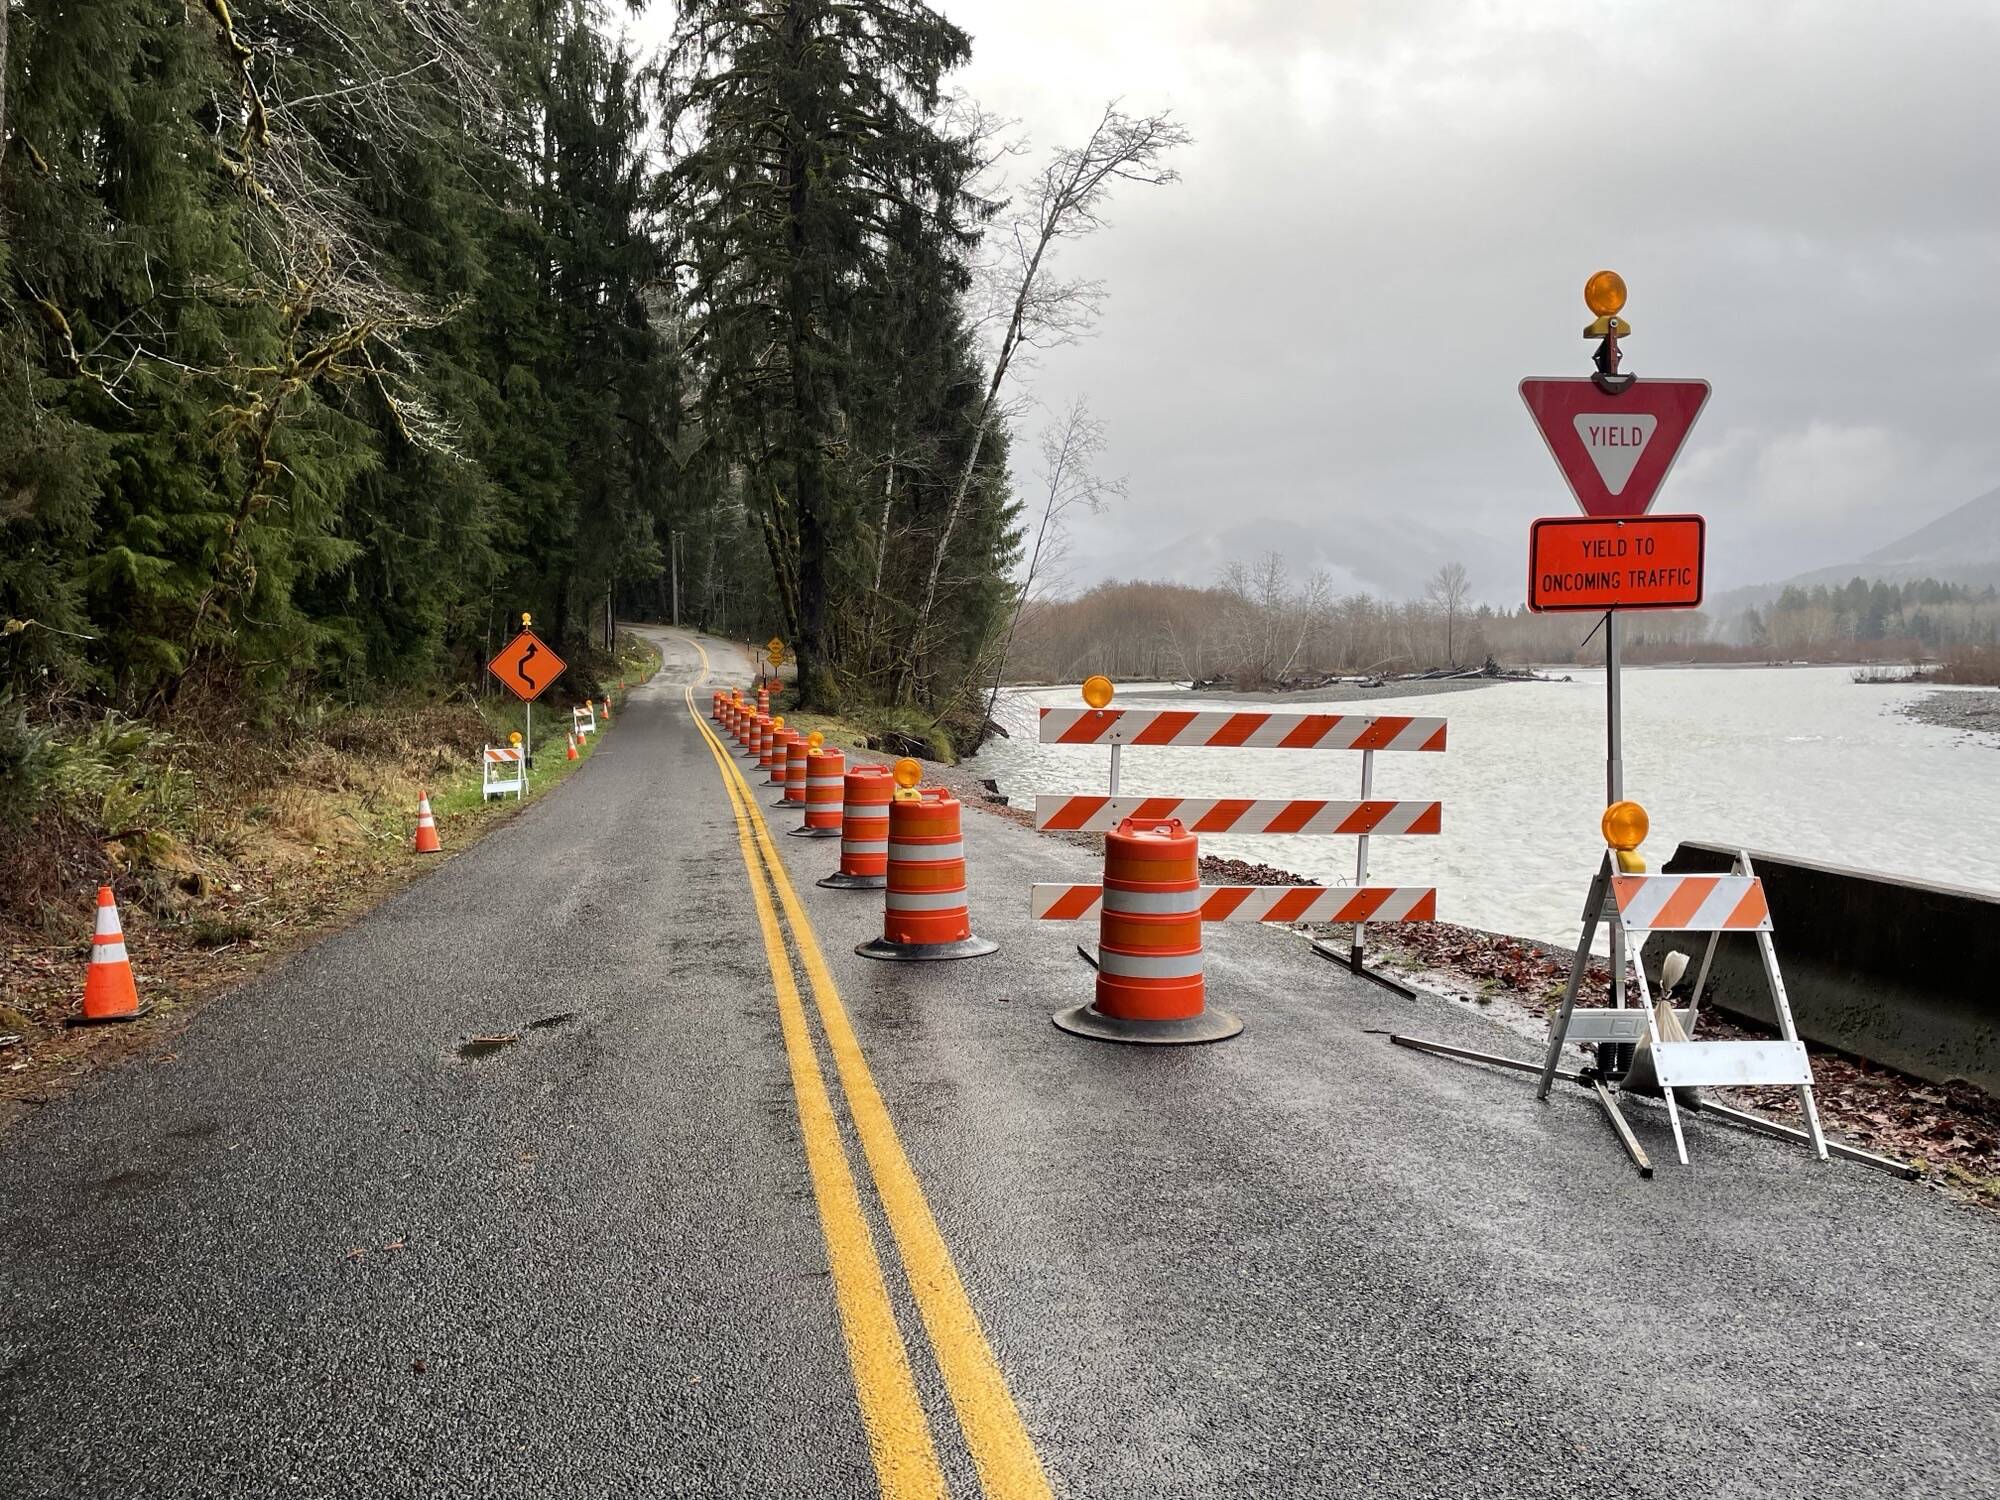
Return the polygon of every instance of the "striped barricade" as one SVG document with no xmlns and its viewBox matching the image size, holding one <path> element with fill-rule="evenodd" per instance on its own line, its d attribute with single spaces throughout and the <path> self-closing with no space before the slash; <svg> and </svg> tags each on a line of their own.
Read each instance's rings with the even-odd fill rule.
<svg viewBox="0 0 2000 1500">
<path fill-rule="evenodd" d="M 1353 887 L 1258 887 L 1231 898 L 1221 894 L 1238 888 L 1216 888 L 1215 909 L 1241 909 L 1242 915 L 1203 916 L 1205 920 L 1350 922 L 1355 930 L 1345 956 L 1316 941 L 1313 950 L 1406 995 L 1410 990 L 1364 967 L 1365 929 L 1370 922 L 1435 920 L 1435 889 L 1369 886 L 1372 837 L 1438 835 L 1442 829 L 1442 805 L 1436 801 L 1374 798 L 1374 757 L 1378 751 L 1436 753 L 1447 748 L 1447 722 L 1443 717 L 1117 707 L 1041 708 L 1038 737 L 1042 744 L 1108 747 L 1110 754 L 1109 784 L 1104 795 L 1037 795 L 1034 823 L 1046 831 L 1108 832 L 1126 821 L 1176 821 L 1192 834 L 1307 835 L 1350 836 L 1357 840 Z M 1120 796 L 1121 755 L 1127 745 L 1361 752 L 1360 797 L 1354 800 Z M 1092 704 L 1108 701 L 1110 685 L 1096 678 L 1085 693 Z"/>
<path fill-rule="evenodd" d="M 1664 1101 L 1680 1163 L 1688 1161 L 1677 1090 L 1707 1087 L 1786 1086 L 1797 1090 L 1804 1131 L 1795 1133 L 1821 1161 L 1829 1154 L 1817 1115 L 1810 1059 L 1795 1026 L 1777 960 L 1768 900 L 1747 852 L 1739 852 L 1732 873 L 1725 875 L 1620 874 L 1607 852 L 1587 897 L 1580 937 L 1561 1004 L 1551 1019 L 1537 1097 L 1546 1097 L 1567 1044 L 1597 1044 L 1601 1071 L 1610 1046 L 1630 1053 L 1620 1090 L 1657 1093 Z M 1779 1032 L 1779 1039 L 1695 1039 L 1700 1003 L 1718 941 L 1724 933 L 1743 933 L 1757 944 Z M 1655 1004 L 1641 950 L 1652 933 L 1707 933 L 1706 953 L 1684 1010 L 1676 1009 L 1671 993 Z M 1625 1006 L 1625 976 L 1614 972 L 1611 1006 L 1577 1008 L 1592 942 L 1600 922 L 1612 925 L 1615 969 L 1628 951 L 1639 1005 Z M 1691 1095 L 1686 1101 L 1740 1121 L 1749 1118 Z M 1621 1138 L 1643 1172 L 1651 1169 L 1621 1124 Z M 1674 979 L 1662 966 L 1670 991 Z"/>
<path fill-rule="evenodd" d="M 598 726 L 594 704 L 587 700 L 583 706 L 572 709 L 573 730 L 580 742 L 585 736 L 598 732 Z"/>
<path fill-rule="evenodd" d="M 495 797 L 513 795 L 518 799 L 524 795 L 526 782 L 525 755 L 518 747 L 484 747 L 482 762 L 482 801 Z"/>
<path fill-rule="evenodd" d="M 1367 835 L 1435 834 L 1441 832 L 1441 803 L 1434 801 L 1253 800 L 1249 799 L 1037 795 L 1035 802 L 1035 826 L 1042 830 L 1105 832 L 1126 818 L 1142 820 L 1176 819 L 1194 833 Z"/>
<path fill-rule="evenodd" d="M 1181 746 L 1323 750 L 1444 751 L 1446 744 L 1446 719 L 1423 717 L 1147 709 L 1041 708 L 1039 741 L 1044 744 Z"/>
<path fill-rule="evenodd" d="M 1203 923 L 1369 923 L 1435 920 L 1435 888 L 1423 887 L 1269 886 L 1200 886 L 1196 912 Z M 1080 920 L 1099 913 L 1105 888 L 1097 884 L 1034 883 L 1031 888 L 1031 916 L 1044 920 Z"/>
<path fill-rule="evenodd" d="M 1620 922 L 1629 932 L 1670 931 L 1696 932 L 1771 931 L 1771 919 L 1760 878 L 1752 876 L 1662 875 L 1635 876 L 1619 875 L 1612 878 L 1612 891 Z"/>
</svg>

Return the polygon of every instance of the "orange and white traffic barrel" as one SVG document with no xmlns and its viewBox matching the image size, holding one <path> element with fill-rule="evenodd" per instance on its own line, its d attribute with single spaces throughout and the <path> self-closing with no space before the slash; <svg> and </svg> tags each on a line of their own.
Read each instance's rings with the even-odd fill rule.
<svg viewBox="0 0 2000 1500">
<path fill-rule="evenodd" d="M 895 798 L 890 804 L 884 936 L 857 946 L 856 952 L 866 957 L 907 961 L 928 961 L 974 957 L 997 952 L 997 944 L 974 935 L 970 926 L 960 802 L 943 788 L 928 788 L 915 795 Z"/>
<path fill-rule="evenodd" d="M 886 886 L 890 807 L 895 785 L 889 768 L 874 764 L 861 764 L 848 769 L 843 779 L 840 864 L 837 873 L 817 882 L 823 887 L 839 889 L 879 889 Z"/>
<path fill-rule="evenodd" d="M 779 774 L 780 783 L 784 788 L 782 796 L 774 802 L 774 806 L 786 808 L 803 808 L 807 802 L 808 758 L 813 748 L 807 738 L 794 731 L 787 731 L 784 762 Z"/>
<path fill-rule="evenodd" d="M 809 747 L 807 758 L 807 774 L 804 817 L 800 827 L 791 831 L 795 837 L 833 838 L 842 836 L 845 768 L 842 752 Z"/>
<path fill-rule="evenodd" d="M 774 719 L 768 715 L 758 714 L 754 721 L 755 728 L 746 752 L 758 766 L 765 766 L 778 728 Z"/>
<path fill-rule="evenodd" d="M 794 741 L 802 742 L 803 738 L 794 730 L 781 726 L 774 718 L 773 723 L 777 725 L 768 748 L 759 758 L 759 767 L 769 772 L 762 785 L 781 787 L 785 786 L 785 772 L 790 747 Z"/>
<path fill-rule="evenodd" d="M 757 704 L 759 712 L 769 714 L 770 710 L 770 690 L 766 687 L 758 687 L 757 692 Z"/>
<path fill-rule="evenodd" d="M 1177 820 L 1126 820 L 1106 834 L 1098 971 L 1093 1003 L 1057 1014 L 1054 1024 L 1072 1033 L 1111 1041 L 1172 1044 L 1216 1041 L 1239 1033 L 1243 1024 L 1231 1014 L 1205 1008 L 1198 839 Z"/>
<path fill-rule="evenodd" d="M 760 734 L 757 758 L 758 767 L 766 772 L 779 774 L 767 777 L 764 785 L 781 784 L 785 737 L 788 732 L 780 717 L 768 716 L 768 730 Z"/>
<path fill-rule="evenodd" d="M 724 707 L 725 699 L 724 694 L 719 690 L 712 692 L 711 720 L 720 723 L 724 722 Z"/>
</svg>

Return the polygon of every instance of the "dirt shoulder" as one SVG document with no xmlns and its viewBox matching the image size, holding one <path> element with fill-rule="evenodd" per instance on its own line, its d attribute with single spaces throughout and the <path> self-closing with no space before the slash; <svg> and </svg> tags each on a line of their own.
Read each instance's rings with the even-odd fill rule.
<svg viewBox="0 0 2000 1500">
<path fill-rule="evenodd" d="M 0 909 L 0 1129 L 135 1053 L 164 1049 L 208 1002 L 285 958 L 342 930 L 407 884 L 443 864 L 520 811 L 522 800 L 483 797 L 480 750 L 520 720 L 505 708 L 431 704 L 386 706 L 348 713 L 276 750 L 258 745 L 233 754 L 227 743 L 182 734 L 147 755 L 196 768 L 176 783 L 171 809 L 153 811 L 143 832 L 42 824 L 40 836 L 63 841 L 40 862 L 48 877 L 34 899 Z M 95 915 L 91 894 L 99 882 L 112 884 L 144 1014 L 134 1022 L 84 1027 L 66 1025 L 81 1001 Z M 611 719 L 583 740 L 577 761 L 567 760 L 568 713 L 553 708 L 536 715 L 536 761 L 528 801 L 545 794 L 588 760 L 602 734 L 614 734 L 623 692 L 613 687 Z M 416 854 L 412 845 L 419 796 L 427 791 L 444 847 L 442 854 Z M 634 684 L 652 673 L 659 656 L 636 646 L 615 665 Z"/>
</svg>

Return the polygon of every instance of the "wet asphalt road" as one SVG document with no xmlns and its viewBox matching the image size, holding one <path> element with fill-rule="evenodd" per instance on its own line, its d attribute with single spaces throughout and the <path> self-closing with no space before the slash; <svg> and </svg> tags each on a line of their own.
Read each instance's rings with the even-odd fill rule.
<svg viewBox="0 0 2000 1500">
<path fill-rule="evenodd" d="M 723 782 L 679 701 L 696 652 L 675 639 L 663 677 L 645 688 L 577 778 L 353 927 L 211 1007 L 163 1055 L 134 1063 L 0 1137 L 0 1496 L 844 1496 L 876 1493 L 764 952 Z M 1089 993 L 1073 929 L 1025 917 L 1030 880 L 1092 878 L 1087 854 L 968 811 L 975 925 L 1004 951 L 963 965 L 881 966 L 850 952 L 879 928 L 879 897 L 817 889 L 836 844 L 777 838 L 890 1114 L 1054 1493 L 1067 1496 L 2000 1495 L 2000 1225 L 1924 1190 L 1694 1120 L 1685 1170 L 1650 1105 L 1631 1109 L 1660 1174 L 1637 1180 L 1581 1092 L 1536 1105 L 1527 1079 L 1392 1049 L 1375 1030 L 1414 1030 L 1500 1051 L 1520 1045 L 1461 1006 L 1397 1000 L 1257 928 L 1210 928 L 1209 991 L 1248 1023 L 1236 1041 L 1197 1049 L 1121 1049 L 1063 1035 L 1047 1019 Z M 835 1107 L 944 1472 L 958 1496 L 981 1489 L 837 1086 Z M 522 1041 L 475 1060 L 457 1053 L 469 1035 L 524 1029 Z"/>
</svg>

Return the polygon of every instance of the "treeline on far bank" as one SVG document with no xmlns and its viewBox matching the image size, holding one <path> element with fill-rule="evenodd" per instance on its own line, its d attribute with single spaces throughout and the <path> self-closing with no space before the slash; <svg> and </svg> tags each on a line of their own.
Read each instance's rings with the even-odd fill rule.
<svg viewBox="0 0 2000 1500">
<path fill-rule="evenodd" d="M 1420 598 L 1397 601 L 1362 593 L 1336 595 L 1323 577 L 1295 579 L 1275 554 L 1254 567 L 1234 566 L 1213 586 L 1114 580 L 1070 597 L 1029 602 L 1004 672 L 1016 682 L 1074 681 L 1100 670 L 1119 680 L 1229 681 L 1249 687 L 1339 675 L 1397 674 L 1486 664 L 1600 664 L 1605 651 L 1595 615 L 1533 613 L 1472 602 L 1463 567 L 1443 565 Z M 1720 622 L 1701 610 L 1628 612 L 1623 618 L 1625 659 L 1637 664 L 1676 662 L 1959 660 L 1974 676 L 2000 640 L 2000 592 L 1927 580 L 1903 584 L 1855 582 L 1844 587 L 1786 590 L 1771 606 Z"/>
</svg>

